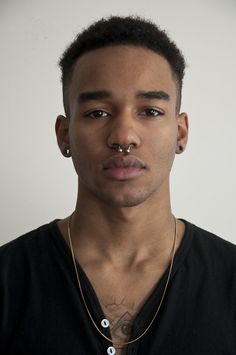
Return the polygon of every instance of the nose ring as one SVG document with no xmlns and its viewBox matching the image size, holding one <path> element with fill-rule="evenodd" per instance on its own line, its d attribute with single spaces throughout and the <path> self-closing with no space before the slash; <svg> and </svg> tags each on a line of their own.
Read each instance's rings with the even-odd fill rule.
<svg viewBox="0 0 236 355">
<path fill-rule="evenodd" d="M 131 152 L 132 144 L 127 145 L 113 144 L 113 148 L 117 150 L 118 153 L 122 153 L 129 154 Z"/>
</svg>

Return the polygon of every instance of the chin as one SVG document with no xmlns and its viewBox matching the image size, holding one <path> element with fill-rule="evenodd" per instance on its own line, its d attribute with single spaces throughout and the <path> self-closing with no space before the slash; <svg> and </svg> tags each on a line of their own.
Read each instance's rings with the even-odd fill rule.
<svg viewBox="0 0 236 355">
<path fill-rule="evenodd" d="M 119 208 L 126 207 L 134 207 L 139 205 L 145 202 L 152 194 L 152 192 L 148 191 L 145 192 L 137 194 L 124 194 L 120 193 L 117 195 L 105 195 L 101 196 L 101 194 L 97 197 L 101 200 L 107 204 L 112 207 L 121 207 Z"/>
<path fill-rule="evenodd" d="M 123 207 L 133 207 L 137 206 L 141 204 L 146 200 L 143 199 L 134 199 L 130 200 L 127 200 L 123 201 L 113 202 L 112 206 L 113 204 L 114 208 L 115 206 L 118 207 L 122 208 Z"/>
</svg>

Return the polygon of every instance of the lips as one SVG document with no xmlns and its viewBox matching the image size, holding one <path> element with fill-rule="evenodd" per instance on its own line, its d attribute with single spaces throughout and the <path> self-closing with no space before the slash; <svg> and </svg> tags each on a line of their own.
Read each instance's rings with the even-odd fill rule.
<svg viewBox="0 0 236 355">
<path fill-rule="evenodd" d="M 103 167 L 104 170 L 107 177 L 117 180 L 127 180 L 132 179 L 140 175 L 145 167 L 144 163 L 140 160 L 137 158 L 133 156 L 123 156 L 125 157 L 119 156 L 113 156 L 104 162 Z"/>
</svg>

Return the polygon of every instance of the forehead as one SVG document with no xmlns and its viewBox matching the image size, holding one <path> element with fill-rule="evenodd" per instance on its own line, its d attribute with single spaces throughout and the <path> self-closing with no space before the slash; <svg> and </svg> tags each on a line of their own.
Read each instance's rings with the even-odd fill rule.
<svg viewBox="0 0 236 355">
<path fill-rule="evenodd" d="M 167 91 L 169 95 L 176 98 L 176 82 L 169 64 L 166 59 L 153 51 L 145 48 L 129 45 L 117 45 L 98 49 L 88 52 L 80 57 L 75 64 L 71 80 L 70 91 L 72 95 L 83 91 L 98 90 L 108 90 L 117 94 L 122 92 L 127 94 L 141 90 L 160 90 Z"/>
</svg>

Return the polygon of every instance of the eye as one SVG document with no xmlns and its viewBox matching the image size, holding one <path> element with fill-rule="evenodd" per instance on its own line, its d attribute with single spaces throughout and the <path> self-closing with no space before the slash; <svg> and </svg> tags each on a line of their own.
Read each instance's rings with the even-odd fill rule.
<svg viewBox="0 0 236 355">
<path fill-rule="evenodd" d="M 160 116 L 164 114 L 163 112 L 155 108 L 148 108 L 144 109 L 143 111 L 141 111 L 140 115 L 145 116 L 152 117 L 156 117 Z"/>
<path fill-rule="evenodd" d="M 89 117 L 95 119 L 108 117 L 109 115 L 110 114 L 103 110 L 95 110 L 85 113 L 85 117 Z"/>
</svg>

